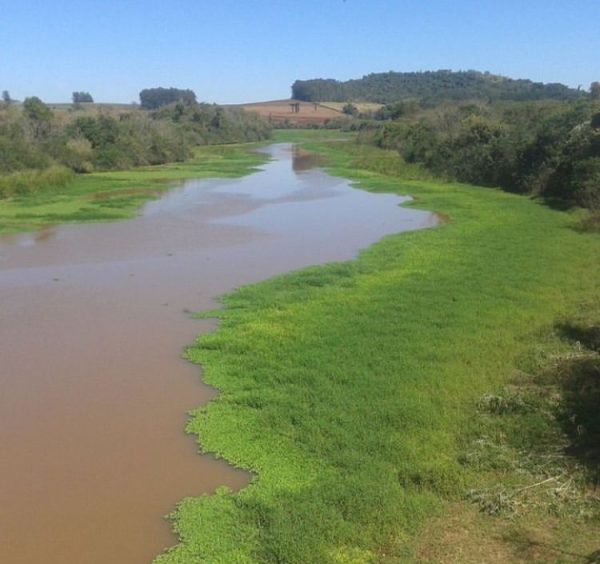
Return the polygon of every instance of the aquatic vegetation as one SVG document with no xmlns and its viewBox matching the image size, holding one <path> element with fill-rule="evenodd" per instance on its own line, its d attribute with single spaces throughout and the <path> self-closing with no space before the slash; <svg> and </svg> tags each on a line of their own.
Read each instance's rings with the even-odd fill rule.
<svg viewBox="0 0 600 564">
<path fill-rule="evenodd" d="M 600 238 L 574 229 L 581 216 L 554 210 L 522 196 L 460 184 L 411 180 L 370 170 L 369 154 L 375 163 L 382 156 L 375 147 L 362 150 L 359 167 L 353 144 L 319 138 L 320 133 L 284 133 L 285 140 L 294 138 L 326 156 L 330 172 L 355 180 L 366 190 L 414 195 L 413 205 L 442 213 L 448 219 L 438 228 L 389 236 L 349 262 L 307 269 L 244 288 L 223 298 L 219 331 L 201 338 L 187 350 L 186 357 L 204 367 L 204 380 L 221 390 L 219 398 L 192 414 L 187 431 L 197 434 L 202 448 L 256 473 L 252 484 L 237 494 L 222 489 L 215 495 L 183 500 L 171 518 L 182 542 L 156 560 L 161 564 L 202 562 L 393 562 L 414 559 L 421 531 L 429 519 L 446 513 L 449 502 L 464 503 L 466 493 L 478 485 L 478 467 L 464 463 L 466 446 L 481 427 L 481 405 L 509 414 L 523 409 L 517 398 L 493 400 L 510 381 L 513 371 L 531 351 L 557 345 L 553 340 L 540 343 L 540 333 L 587 303 L 598 303 L 600 264 L 589 257 L 600 256 Z M 563 550 L 595 537 L 587 534 L 562 536 Z M 509 506 L 506 493 L 498 489 L 497 506 Z M 487 508 L 495 500 L 472 493 Z"/>
</svg>

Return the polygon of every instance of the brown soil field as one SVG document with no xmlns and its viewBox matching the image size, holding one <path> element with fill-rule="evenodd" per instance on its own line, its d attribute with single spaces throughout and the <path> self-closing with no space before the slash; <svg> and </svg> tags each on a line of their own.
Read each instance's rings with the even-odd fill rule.
<svg viewBox="0 0 600 564">
<path fill-rule="evenodd" d="M 331 120 L 350 119 L 340 110 L 321 104 L 290 99 L 251 103 L 234 105 L 228 106 L 242 108 L 247 111 L 255 112 L 275 123 L 288 123 L 297 125 L 324 124 Z"/>
</svg>

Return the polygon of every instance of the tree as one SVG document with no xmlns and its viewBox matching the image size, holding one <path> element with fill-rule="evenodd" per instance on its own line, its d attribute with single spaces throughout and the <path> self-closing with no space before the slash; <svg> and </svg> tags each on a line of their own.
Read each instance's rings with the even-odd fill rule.
<svg viewBox="0 0 600 564">
<path fill-rule="evenodd" d="M 4 90 L 2 93 L 2 98 L 3 102 L 7 105 L 11 104 L 12 100 L 11 98 L 8 90 Z"/>
<path fill-rule="evenodd" d="M 600 82 L 597 81 L 592 83 L 590 88 L 590 92 L 592 99 L 600 100 Z"/>
<path fill-rule="evenodd" d="M 31 121 L 38 122 L 50 121 L 53 117 L 52 110 L 36 96 L 25 98 L 23 105 L 23 109 L 25 114 Z"/>
<path fill-rule="evenodd" d="M 26 117 L 31 124 L 32 131 L 35 138 L 45 137 L 50 130 L 52 120 L 54 116 L 52 112 L 48 106 L 42 102 L 39 98 L 34 96 L 26 98 L 23 103 L 23 110 Z"/>
<path fill-rule="evenodd" d="M 186 104 L 192 104 L 196 103 L 196 96 L 194 92 L 188 89 L 166 88 L 159 87 L 157 88 L 145 89 L 141 91 L 139 95 L 140 97 L 141 107 L 145 109 L 155 109 L 172 103 L 179 102 Z"/>
<path fill-rule="evenodd" d="M 73 92 L 72 95 L 72 100 L 74 104 L 85 103 L 93 103 L 93 99 L 90 93 L 88 92 L 81 91 L 79 92 Z"/>
</svg>

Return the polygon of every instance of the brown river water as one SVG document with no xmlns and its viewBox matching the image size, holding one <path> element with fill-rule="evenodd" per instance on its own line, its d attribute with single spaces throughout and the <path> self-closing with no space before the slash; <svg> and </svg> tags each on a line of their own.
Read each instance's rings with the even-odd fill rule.
<svg viewBox="0 0 600 564">
<path fill-rule="evenodd" d="M 176 541 L 164 517 L 181 498 L 213 491 L 222 484 L 237 489 L 248 483 L 249 475 L 207 455 L 200 455 L 194 439 L 184 433 L 187 411 L 213 398 L 216 392 L 201 383 L 199 368 L 181 360 L 182 348 L 200 334 L 214 329 L 214 321 L 192 320 L 186 312 L 215 308 L 215 297 L 236 287 L 309 265 L 349 259 L 384 235 L 435 225 L 434 214 L 398 206 L 404 199 L 393 195 L 369 194 L 314 167 L 313 160 L 290 145 L 280 144 L 264 149 L 273 159 L 258 172 L 240 179 L 186 181 L 143 207 L 137 218 L 119 223 L 57 226 L 34 233 L 0 238 L 0 561 L 12 564 L 144 564 Z"/>
</svg>

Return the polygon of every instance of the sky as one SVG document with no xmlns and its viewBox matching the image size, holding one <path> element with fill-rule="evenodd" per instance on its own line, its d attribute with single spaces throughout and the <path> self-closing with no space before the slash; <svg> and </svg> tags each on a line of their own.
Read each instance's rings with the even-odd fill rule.
<svg viewBox="0 0 600 564">
<path fill-rule="evenodd" d="M 89 91 L 97 102 L 134 102 L 142 89 L 160 86 L 194 89 L 199 102 L 236 103 L 288 98 L 295 79 L 326 78 L 345 80 L 374 72 L 435 70 L 439 69 L 488 71 L 495 74 L 544 82 L 558 82 L 587 89 L 592 81 L 600 80 L 600 0 L 268 0 L 76 0 L 0 0 L 0 90 L 8 90 L 13 100 L 35 95 L 47 102 L 69 102 L 73 91 Z"/>
</svg>

